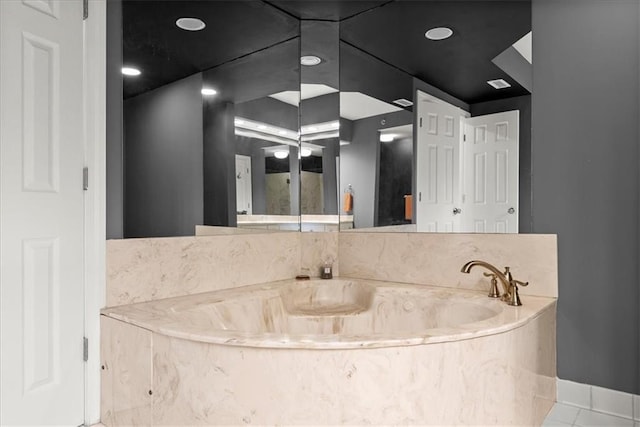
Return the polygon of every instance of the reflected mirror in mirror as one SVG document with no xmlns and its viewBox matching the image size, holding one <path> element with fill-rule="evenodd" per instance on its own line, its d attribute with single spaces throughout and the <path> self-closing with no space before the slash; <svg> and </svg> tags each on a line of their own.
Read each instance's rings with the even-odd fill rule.
<svg viewBox="0 0 640 427">
<path fill-rule="evenodd" d="M 299 20 L 261 1 L 182 1 L 122 1 L 122 28 L 123 64 L 140 69 L 140 75 L 123 77 L 123 101 L 124 237 L 144 237 L 194 235 L 196 225 L 281 230 L 299 230 L 299 197 L 298 174 L 300 53 Z M 203 22 L 197 31 L 181 28 L 178 24 L 181 17 L 197 18 Z M 286 93 L 293 103 L 284 102 L 276 95 Z"/>
<path fill-rule="evenodd" d="M 407 2 L 395 1 L 340 22 L 340 108 L 344 125 L 341 129 L 340 184 L 344 196 L 340 211 L 352 213 L 355 230 L 396 231 L 517 233 L 530 231 L 530 161 L 531 119 L 530 114 L 532 69 L 531 48 L 531 4 L 526 1 L 423 1 Z M 390 26 L 387 22 L 403 22 L 402 26 Z M 437 29 L 446 24 L 448 30 Z"/>
</svg>

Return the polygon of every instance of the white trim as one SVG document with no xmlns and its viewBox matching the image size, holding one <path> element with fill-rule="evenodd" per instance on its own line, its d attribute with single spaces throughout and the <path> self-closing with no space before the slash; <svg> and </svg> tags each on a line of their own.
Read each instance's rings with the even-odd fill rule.
<svg viewBox="0 0 640 427">
<path fill-rule="evenodd" d="M 84 25 L 84 78 L 85 144 L 85 164 L 89 170 L 89 184 L 85 196 L 85 335 L 89 340 L 89 359 L 85 366 L 85 425 L 97 424 L 100 420 L 100 323 L 99 314 L 105 300 L 105 258 L 106 236 L 106 0 L 89 0 L 89 16 Z"/>
<path fill-rule="evenodd" d="M 640 421 L 640 395 L 636 395 L 615 390 L 559 379 L 557 379 L 557 402 L 563 404 L 586 409 L 596 412 L 612 415 L 618 417 Z"/>
</svg>

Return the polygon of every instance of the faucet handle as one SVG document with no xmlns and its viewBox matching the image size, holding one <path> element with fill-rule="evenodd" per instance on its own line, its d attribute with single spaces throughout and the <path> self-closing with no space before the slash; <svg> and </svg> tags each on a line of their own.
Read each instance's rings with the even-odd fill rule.
<svg viewBox="0 0 640 427">
<path fill-rule="evenodd" d="M 529 282 L 524 282 L 517 280 L 513 279 L 512 281 L 514 285 L 527 286 L 528 286 Z"/>
<path fill-rule="evenodd" d="M 500 295 L 497 284 L 497 279 L 496 275 L 492 273 L 488 273 L 484 272 L 483 275 L 486 277 L 491 277 L 491 284 L 490 291 L 488 295 L 489 297 L 494 298 L 498 298 L 501 296 Z"/>
</svg>

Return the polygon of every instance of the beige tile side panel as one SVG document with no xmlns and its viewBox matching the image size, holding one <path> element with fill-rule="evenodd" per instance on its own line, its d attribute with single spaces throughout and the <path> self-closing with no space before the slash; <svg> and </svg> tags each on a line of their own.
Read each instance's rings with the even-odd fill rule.
<svg viewBox="0 0 640 427">
<path fill-rule="evenodd" d="M 446 234 L 424 233 L 341 233 L 339 241 L 340 272 L 342 277 L 362 278 L 480 290 L 489 290 L 489 280 L 483 276 L 481 268 L 474 268 L 469 275 L 461 273 L 460 268 L 468 261 L 478 259 L 489 262 L 499 268 L 510 266 L 515 279 L 530 282 L 529 287 L 520 287 L 520 295 L 532 295 L 554 297 L 558 295 L 556 235 L 514 234 Z"/>
<path fill-rule="evenodd" d="M 107 243 L 107 291 L 106 306 L 113 306 L 153 300 L 285 279 L 294 277 L 299 272 L 300 258 L 299 233 L 272 233 L 268 234 L 217 236 L 110 240 Z"/>
<path fill-rule="evenodd" d="M 338 247 L 339 232 L 305 232 L 300 234 L 301 240 L 301 270 L 304 270 L 304 274 L 308 274 L 313 277 L 318 277 L 325 261 L 331 262 L 333 267 L 333 276 L 339 276 Z"/>
<path fill-rule="evenodd" d="M 487 337 L 441 344 L 349 350 L 285 350 L 214 345 L 154 335 L 154 380 L 155 384 L 153 424 L 158 425 L 248 424 L 265 425 L 365 425 L 540 425 L 555 401 L 555 311 L 547 309 L 540 317 L 519 329 Z"/>
<path fill-rule="evenodd" d="M 151 425 L 152 417 L 152 401 L 149 392 L 152 388 L 152 332 L 101 315 L 101 422 L 107 426 L 130 425 Z"/>
</svg>

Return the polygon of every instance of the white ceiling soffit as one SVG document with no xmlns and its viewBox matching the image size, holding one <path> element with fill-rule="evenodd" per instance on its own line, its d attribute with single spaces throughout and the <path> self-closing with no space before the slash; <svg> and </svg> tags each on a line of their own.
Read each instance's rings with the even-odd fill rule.
<svg viewBox="0 0 640 427">
<path fill-rule="evenodd" d="M 304 100 L 332 93 L 338 92 L 338 90 L 329 86 L 321 84 L 301 84 L 301 92 L 295 91 L 286 91 L 273 94 L 268 96 L 291 105 L 298 107 L 300 98 Z"/>
<path fill-rule="evenodd" d="M 401 108 L 361 93 L 359 92 L 340 92 L 340 117 L 354 121 L 382 114 L 386 114 L 404 110 Z"/>
<path fill-rule="evenodd" d="M 524 36 L 519 40 L 512 45 L 531 65 L 532 63 L 532 32 L 530 32 Z"/>
</svg>

